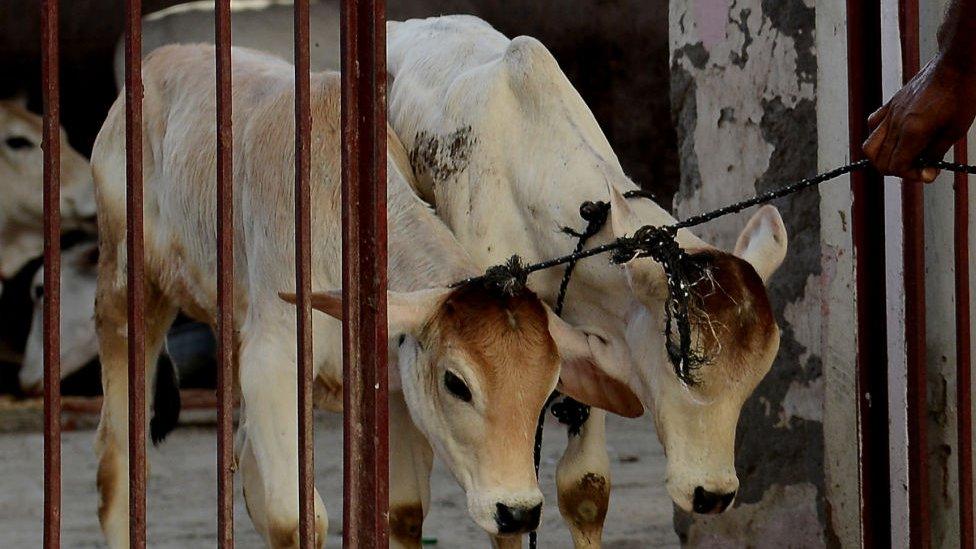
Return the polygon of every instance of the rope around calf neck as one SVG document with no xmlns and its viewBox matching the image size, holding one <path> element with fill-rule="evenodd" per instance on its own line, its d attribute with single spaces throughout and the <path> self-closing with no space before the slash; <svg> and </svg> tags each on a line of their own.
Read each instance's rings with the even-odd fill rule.
<svg viewBox="0 0 976 549">
<path fill-rule="evenodd" d="M 675 367 L 678 377 L 687 382 L 682 374 L 683 366 L 689 365 L 691 356 L 685 344 L 690 333 L 687 316 L 688 287 L 675 278 L 688 269 L 669 268 L 665 261 L 688 262 L 689 256 L 682 251 L 675 240 L 678 229 L 691 227 L 828 182 L 846 174 L 870 168 L 869 160 L 860 160 L 823 173 L 718 209 L 703 213 L 665 227 L 643 226 L 630 237 L 621 237 L 610 243 L 583 251 L 586 241 L 600 230 L 607 220 L 609 212 L 609 204 L 602 202 L 586 202 L 580 206 L 580 216 L 589 223 L 581 234 L 565 227 L 562 231 L 579 239 L 572 254 L 525 266 L 516 254 L 506 264 L 488 269 L 484 275 L 459 281 L 455 287 L 480 280 L 505 292 L 524 284 L 532 272 L 566 264 L 554 311 L 561 316 L 571 276 L 579 260 L 611 251 L 611 261 L 620 264 L 639 257 L 649 257 L 663 263 L 668 280 L 669 295 L 666 305 L 666 332 L 669 358 Z M 589 416 L 589 407 L 566 396 L 567 409 L 563 412 L 552 411 L 561 422 L 573 426 L 572 421 L 578 421 L 580 427 Z M 550 405 L 559 395 L 557 391 L 549 396 L 539 417 L 535 436 L 534 459 L 535 471 L 538 479 L 545 414 Z M 976 175 L 976 166 L 944 161 L 923 161 L 917 162 L 920 166 Z M 677 349 L 671 343 L 672 305 L 676 305 L 686 314 L 677 318 L 680 337 Z M 626 198 L 640 197 L 653 198 L 647 191 L 631 191 L 625 194 Z M 537 531 L 529 533 L 529 548 L 536 549 Z"/>
</svg>

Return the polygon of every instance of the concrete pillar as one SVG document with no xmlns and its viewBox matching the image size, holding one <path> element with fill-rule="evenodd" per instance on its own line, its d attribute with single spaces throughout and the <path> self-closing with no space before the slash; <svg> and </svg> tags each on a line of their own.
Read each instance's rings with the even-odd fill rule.
<svg viewBox="0 0 976 549">
<path fill-rule="evenodd" d="M 816 15 L 813 0 L 671 0 L 672 106 L 678 134 L 681 182 L 675 202 L 679 218 L 719 206 L 812 174 L 818 170 L 817 50 Z M 848 222 L 841 213 L 822 213 L 820 193 L 812 190 L 777 203 L 788 228 L 790 253 L 770 283 L 770 295 L 782 332 L 781 352 L 770 373 L 744 407 L 737 434 L 737 467 L 741 485 L 736 507 L 720 517 L 676 516 L 676 528 L 683 541 L 692 546 L 752 546 L 761 540 L 764 546 L 816 546 L 839 543 L 831 519 L 825 473 L 824 398 L 827 378 L 839 375 L 852 388 L 854 355 L 844 352 L 851 346 L 850 335 L 824 330 L 824 303 L 851 288 Z M 707 240 L 730 250 L 750 211 L 705 225 L 699 232 Z M 852 426 L 852 391 L 845 411 L 829 410 L 834 418 L 847 414 L 842 423 L 848 434 Z M 851 293 L 836 318 L 846 318 L 846 329 L 851 332 Z M 847 506 L 852 502 L 849 484 L 830 489 L 843 495 Z M 824 335 L 841 341 L 828 347 L 830 363 L 824 360 Z M 842 211 L 846 197 L 831 196 L 831 207 Z M 822 228 L 830 228 L 832 240 L 824 244 Z M 846 106 L 846 95 L 837 92 L 837 99 Z M 823 264 L 825 249 L 833 259 Z M 846 128 L 840 141 L 846 149 Z"/>
</svg>

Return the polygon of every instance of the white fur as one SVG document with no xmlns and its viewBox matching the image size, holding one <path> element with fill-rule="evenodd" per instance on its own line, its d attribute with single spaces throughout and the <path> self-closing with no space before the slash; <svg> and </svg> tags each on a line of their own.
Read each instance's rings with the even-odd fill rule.
<svg viewBox="0 0 976 549">
<path fill-rule="evenodd" d="M 28 111 L 20 101 L 0 101 L 0 214 L 0 282 L 12 276 L 29 260 L 43 253 L 43 181 L 42 122 L 40 117 Z M 95 212 L 94 198 L 88 162 L 71 147 L 63 130 L 60 134 L 61 194 L 60 209 L 62 230 L 85 227 L 85 219 L 91 218 Z M 10 147 L 11 139 L 15 144 L 25 139 L 28 145 L 17 148 Z"/>
<path fill-rule="evenodd" d="M 239 375 L 244 410 L 238 446 L 249 511 L 270 544 L 287 545 L 298 519 L 297 501 L 295 308 L 278 296 L 294 287 L 293 67 L 271 56 L 241 48 L 234 48 L 235 279 L 235 327 L 239 334 Z M 546 395 L 556 385 L 557 358 L 545 347 L 552 364 L 543 374 L 490 393 L 482 384 L 485 370 L 460 347 L 443 349 L 439 355 L 418 345 L 421 338 L 433 339 L 425 326 L 451 283 L 478 273 L 475 264 L 446 227 L 415 194 L 407 180 L 413 176 L 397 136 L 389 132 L 387 160 L 391 339 L 405 338 L 394 354 L 403 395 L 410 417 L 467 492 L 472 517 L 490 533 L 498 533 L 492 517 L 497 504 L 518 505 L 542 502 L 531 462 L 531 432 Z M 213 47 L 197 45 L 160 47 L 144 64 L 145 203 L 147 330 L 155 330 L 180 309 L 211 323 L 216 315 L 215 138 L 214 120 Z M 93 154 L 101 237 L 97 315 L 106 399 L 99 434 L 100 468 L 118 478 L 124 472 L 124 433 L 119 427 L 124 410 L 125 182 L 123 101 L 115 103 L 97 139 Z M 341 286 L 339 166 L 339 81 L 336 73 L 312 74 L 312 287 L 318 291 Z M 314 364 L 317 379 L 328 385 L 342 384 L 340 323 L 317 313 L 313 320 Z M 124 546 L 125 476 L 103 487 L 103 526 L 111 546 Z M 448 395 L 442 380 L 448 367 L 467 381 L 474 398 L 470 404 Z M 405 433 L 391 433 L 407 446 L 423 468 L 423 446 Z M 319 294 L 320 309 L 338 315 L 335 295 Z M 318 529 L 326 526 L 325 506 L 317 499 Z M 580 337 L 564 326 L 556 340 Z M 160 335 L 148 334 L 147 348 L 158 348 Z M 485 432 L 510 432 L 511 439 L 485 436 Z M 506 399 L 524 403 L 508 409 Z"/>
<path fill-rule="evenodd" d="M 93 243 L 75 245 L 62 253 L 61 268 L 60 364 L 62 379 L 75 372 L 98 356 L 98 352 L 94 316 L 96 284 L 96 264 L 93 260 L 93 253 L 97 251 L 97 245 Z M 38 298 L 39 292 L 44 290 L 44 269 L 38 269 L 31 286 L 31 296 L 34 301 L 31 327 L 19 376 L 20 386 L 25 392 L 37 394 L 41 391 L 44 379 L 43 360 L 43 326 L 44 310 L 43 299 Z"/>
<path fill-rule="evenodd" d="M 560 232 L 559 227 L 583 227 L 577 211 L 582 202 L 614 199 L 611 221 L 588 245 L 603 244 L 646 224 L 663 225 L 676 221 L 650 200 L 621 200 L 619 193 L 638 188 L 623 172 L 619 162 L 593 116 L 544 46 L 532 37 L 507 38 L 476 17 L 450 16 L 388 23 L 389 118 L 409 151 L 427 136 L 446 136 L 469 126 L 474 143 L 463 169 L 440 181 L 436 172 L 415 163 L 420 193 L 431 202 L 480 266 L 496 265 L 515 252 L 531 262 L 571 252 L 576 240 Z M 613 368 L 628 371 L 631 385 L 645 404 L 654 408 L 658 431 L 668 453 L 668 488 L 677 505 L 689 510 L 696 485 L 717 493 L 737 487 L 733 461 L 733 439 L 741 405 L 770 366 L 775 352 L 759 361 L 745 380 L 730 383 L 712 403 L 701 403 L 697 395 L 678 381 L 666 358 L 663 336 L 662 269 L 649 260 L 637 260 L 620 269 L 601 257 L 581 261 L 573 277 L 563 317 L 607 341 L 619 357 L 630 357 Z M 786 239 L 772 207 L 761 210 L 743 237 L 749 242 L 747 258 L 766 279 L 784 257 Z M 554 269 L 530 277 L 531 286 L 550 301 L 555 298 L 562 270 Z M 710 247 L 687 230 L 678 231 L 678 243 L 688 250 Z"/>
</svg>

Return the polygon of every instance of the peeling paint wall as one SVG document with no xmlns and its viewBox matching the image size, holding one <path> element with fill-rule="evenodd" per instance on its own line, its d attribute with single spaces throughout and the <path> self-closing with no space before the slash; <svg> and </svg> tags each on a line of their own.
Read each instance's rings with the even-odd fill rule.
<svg viewBox="0 0 976 549">
<path fill-rule="evenodd" d="M 674 201 L 680 218 L 755 194 L 814 173 L 818 167 L 816 16 L 812 0 L 671 0 L 669 17 L 672 60 L 672 110 L 677 131 L 682 181 Z M 818 546 L 839 544 L 828 516 L 825 480 L 823 325 L 823 277 L 820 197 L 814 190 L 777 202 L 790 236 L 788 259 L 770 283 L 770 295 L 782 332 L 781 350 L 773 369 L 744 407 L 737 434 L 737 468 L 741 485 L 735 508 L 721 516 L 706 519 L 678 513 L 674 524 L 684 543 L 696 546 L 752 546 L 759 540 L 767 546 Z M 750 212 L 712 222 L 700 229 L 702 238 L 730 250 Z"/>
</svg>

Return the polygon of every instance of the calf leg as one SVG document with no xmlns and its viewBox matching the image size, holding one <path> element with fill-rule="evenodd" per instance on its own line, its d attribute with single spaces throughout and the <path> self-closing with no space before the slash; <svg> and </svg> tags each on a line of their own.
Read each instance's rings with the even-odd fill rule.
<svg viewBox="0 0 976 549">
<path fill-rule="evenodd" d="M 271 547 L 280 548 L 299 547 L 299 537 L 297 425 L 297 374 L 294 335 L 283 334 L 280 326 L 248 330 L 250 337 L 245 334 L 240 357 L 240 383 L 246 414 L 243 426 L 245 442 L 241 458 L 241 470 L 246 493 L 247 506 L 255 527 Z M 327 516 L 320 495 L 315 491 L 315 517 L 316 547 L 323 547 L 327 528 Z"/>
<path fill-rule="evenodd" d="M 496 549 L 521 549 L 523 546 L 523 536 L 519 535 L 520 536 L 500 537 L 493 536 L 491 546 Z"/>
<path fill-rule="evenodd" d="M 611 481 L 605 435 L 606 412 L 592 407 L 588 418 L 577 433 L 571 426 L 567 448 L 557 466 L 556 477 L 559 508 L 562 516 L 569 527 L 576 548 L 600 547 L 604 521 L 608 508 Z"/>
<path fill-rule="evenodd" d="M 111 276 L 104 276 L 100 266 L 98 298 L 96 302 L 96 320 L 102 368 L 103 402 L 95 447 L 99 462 L 97 481 L 99 496 L 99 518 L 102 529 L 110 548 L 128 547 L 129 486 L 128 469 L 128 375 L 126 299 L 124 289 L 110 287 Z M 158 355 L 166 333 L 175 317 L 177 310 L 166 302 L 158 292 L 147 287 L 145 305 L 145 367 L 147 380 L 152 380 Z M 147 410 L 151 407 L 152 392 L 149 382 L 145 402 Z"/>
<path fill-rule="evenodd" d="M 422 524 L 429 509 L 430 491 L 430 478 L 433 456 L 432 449 L 424 436 L 413 423 L 401 392 L 391 392 L 389 397 L 390 439 L 390 467 L 389 506 L 390 546 L 415 549 L 420 549 L 422 540 Z"/>
</svg>

